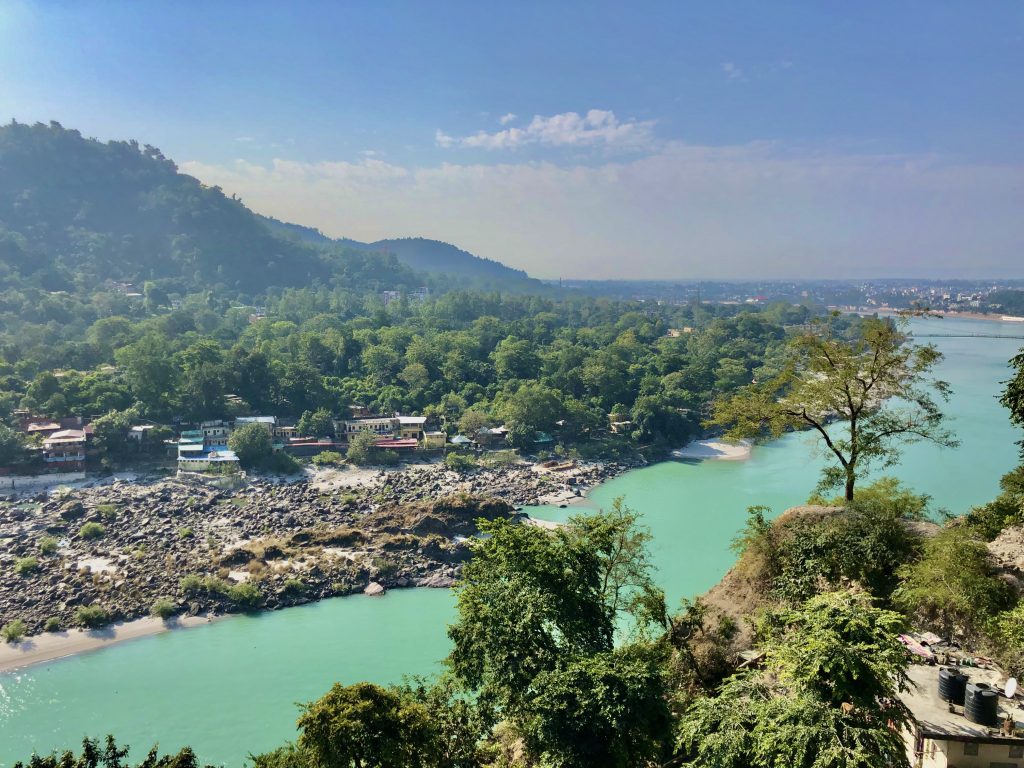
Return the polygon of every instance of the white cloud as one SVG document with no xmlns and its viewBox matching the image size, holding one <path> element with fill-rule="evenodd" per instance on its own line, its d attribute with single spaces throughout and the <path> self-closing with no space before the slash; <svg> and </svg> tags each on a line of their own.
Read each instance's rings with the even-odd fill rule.
<svg viewBox="0 0 1024 768">
<path fill-rule="evenodd" d="M 225 167 L 185 162 L 182 170 L 239 195 L 259 212 L 362 240 L 415 235 L 438 238 L 544 277 L 661 278 L 867 277 L 893 275 L 1024 276 L 1024 228 L 1017 215 L 1024 195 L 1024 167 L 959 164 L 930 156 L 888 156 L 805 150 L 769 143 L 709 148 L 672 142 L 643 157 L 623 162 L 561 166 L 548 162 L 445 164 L 417 168 L 377 161 L 302 163 L 280 159 L 267 166 L 238 161 Z"/>
<path fill-rule="evenodd" d="M 251 136 L 238 136 L 233 140 L 240 143 L 256 143 L 256 138 Z"/>
<path fill-rule="evenodd" d="M 502 125 L 506 125 L 515 120 L 517 116 L 511 112 L 504 115 L 499 118 L 499 123 Z"/>
<path fill-rule="evenodd" d="M 733 62 L 727 60 L 720 65 L 723 73 L 731 80 L 744 80 L 745 76 L 743 70 Z"/>
<path fill-rule="evenodd" d="M 535 115 L 525 128 L 509 127 L 490 133 L 482 130 L 469 136 L 454 137 L 439 130 L 434 134 L 437 145 L 444 148 L 459 147 L 493 150 L 500 149 L 514 149 L 522 146 L 534 144 L 556 147 L 600 147 L 633 150 L 653 147 L 653 121 L 619 120 L 612 111 L 591 109 L 584 115 L 574 112 L 569 112 L 548 116 Z M 499 120 L 505 126 L 516 117 L 510 113 Z"/>
</svg>

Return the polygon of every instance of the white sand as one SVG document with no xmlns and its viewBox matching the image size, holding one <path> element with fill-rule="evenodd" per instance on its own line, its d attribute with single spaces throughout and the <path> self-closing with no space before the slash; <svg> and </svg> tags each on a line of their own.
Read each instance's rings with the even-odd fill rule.
<svg viewBox="0 0 1024 768">
<path fill-rule="evenodd" d="M 36 635 L 14 644 L 0 642 L 0 673 L 31 665 L 53 660 L 80 653 L 99 649 L 121 642 L 162 633 L 172 629 L 198 626 L 214 621 L 208 616 L 186 616 L 165 621 L 155 617 L 149 617 L 93 630 L 74 629 L 69 631 Z"/>
<path fill-rule="evenodd" d="M 718 460 L 746 460 L 751 456 L 752 444 L 744 439 L 736 442 L 727 442 L 723 440 L 701 440 L 692 442 L 683 448 L 671 452 L 674 458 L 703 460 L 707 459 Z"/>
</svg>

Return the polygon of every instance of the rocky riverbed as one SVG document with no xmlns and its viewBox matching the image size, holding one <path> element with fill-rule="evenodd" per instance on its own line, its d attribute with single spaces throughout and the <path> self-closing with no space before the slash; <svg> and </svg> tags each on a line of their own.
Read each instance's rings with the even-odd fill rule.
<svg viewBox="0 0 1024 768">
<path fill-rule="evenodd" d="M 0 626 L 20 618 L 30 633 L 148 616 L 156 604 L 187 615 L 282 607 L 355 592 L 407 586 L 451 586 L 470 552 L 465 540 L 476 532 L 475 520 L 515 517 L 515 507 L 528 504 L 568 502 L 592 486 L 629 468 L 620 464 L 572 464 L 554 470 L 521 464 L 461 474 L 436 465 L 356 473 L 317 473 L 287 484 L 253 479 L 230 491 L 182 479 L 129 483 L 125 482 L 0 500 Z"/>
</svg>

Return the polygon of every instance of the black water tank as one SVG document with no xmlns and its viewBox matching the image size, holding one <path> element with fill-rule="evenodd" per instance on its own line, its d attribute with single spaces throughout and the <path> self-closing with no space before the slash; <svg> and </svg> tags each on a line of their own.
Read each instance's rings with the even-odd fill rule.
<svg viewBox="0 0 1024 768">
<path fill-rule="evenodd" d="M 954 668 L 942 667 L 939 671 L 938 692 L 941 699 L 959 705 L 963 705 L 965 701 L 965 696 L 968 677 L 964 674 Z"/>
<path fill-rule="evenodd" d="M 968 683 L 966 687 L 965 705 L 965 716 L 970 721 L 982 725 L 994 727 L 998 724 L 998 692 L 985 683 Z"/>
</svg>

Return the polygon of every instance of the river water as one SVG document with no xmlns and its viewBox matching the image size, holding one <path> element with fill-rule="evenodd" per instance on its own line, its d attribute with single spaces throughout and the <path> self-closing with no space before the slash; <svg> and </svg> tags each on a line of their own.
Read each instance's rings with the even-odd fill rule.
<svg viewBox="0 0 1024 768">
<path fill-rule="evenodd" d="M 395 590 L 381 598 L 348 597 L 273 613 L 229 618 L 197 629 L 167 633 L 0 676 L 0 767 L 33 752 L 77 746 L 82 737 L 114 733 L 119 741 L 133 745 L 136 760 L 157 741 L 165 752 L 190 744 L 204 762 L 240 766 L 250 752 L 265 751 L 295 736 L 296 703 L 317 698 L 335 682 L 396 682 L 406 674 L 429 674 L 447 652 L 446 624 L 454 617 L 453 598 L 447 590 Z M 809 435 L 792 435 L 756 449 L 746 462 L 666 462 L 622 475 L 591 492 L 587 505 L 606 505 L 620 495 L 641 514 L 654 535 L 652 555 L 671 605 L 702 592 L 718 581 L 734 560 L 728 544 L 744 521 L 748 505 L 766 504 L 776 512 L 805 501 L 815 485 L 821 463 Z M 890 471 L 914 489 L 931 495 L 939 506 L 958 514 L 995 496 L 1000 475 L 1016 465 L 1019 431 L 1012 428 L 997 401 L 1009 360 L 1024 343 L 1019 340 L 974 338 L 930 338 L 946 355 L 939 374 L 953 385 L 954 395 L 946 409 L 961 445 L 953 450 L 922 443 L 909 447 L 901 464 Z M 1022 325 L 950 319 L 915 323 L 918 333 L 1024 333 Z M 563 520 L 572 510 L 542 508 L 536 515 Z"/>
</svg>

